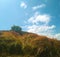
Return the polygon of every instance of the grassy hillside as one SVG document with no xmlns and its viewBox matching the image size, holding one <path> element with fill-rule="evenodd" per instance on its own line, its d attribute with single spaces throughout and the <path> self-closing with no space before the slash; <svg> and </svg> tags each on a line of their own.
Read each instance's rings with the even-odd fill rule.
<svg viewBox="0 0 60 57">
<path fill-rule="evenodd" d="M 27 32 L 22 34 L 22 35 L 19 33 L 12 31 L 0 31 L 0 57 L 10 57 L 8 56 L 13 57 L 60 57 L 60 40 L 52 39 L 49 38 L 45 36 L 41 36 L 36 34 L 31 33 L 27 33 Z"/>
</svg>

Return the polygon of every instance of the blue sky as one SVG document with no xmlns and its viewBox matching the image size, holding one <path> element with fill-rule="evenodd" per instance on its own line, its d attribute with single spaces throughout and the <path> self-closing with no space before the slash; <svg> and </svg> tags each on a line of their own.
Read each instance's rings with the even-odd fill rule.
<svg viewBox="0 0 60 57">
<path fill-rule="evenodd" d="M 52 37 L 56 36 L 59 40 L 60 38 L 59 39 L 60 33 L 60 10 L 59 12 L 60 8 L 60 0 L 0 0 L 0 30 L 9 30 L 11 26 L 16 25 L 21 26 L 24 31 L 26 31 L 36 33 L 41 35 L 52 36 L 50 37 L 54 36 Z"/>
</svg>

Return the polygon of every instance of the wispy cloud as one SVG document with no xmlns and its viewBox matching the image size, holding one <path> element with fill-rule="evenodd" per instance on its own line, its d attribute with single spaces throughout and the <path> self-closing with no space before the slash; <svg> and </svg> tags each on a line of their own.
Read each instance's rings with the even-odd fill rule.
<svg viewBox="0 0 60 57">
<path fill-rule="evenodd" d="M 39 34 L 42 33 L 51 33 L 53 31 L 51 30 L 55 28 L 55 25 L 48 26 L 46 25 L 31 25 L 33 26 L 28 26 L 28 30 L 29 28 L 28 32 L 31 32 Z"/>
<path fill-rule="evenodd" d="M 58 33 L 54 35 L 56 39 L 57 37 L 60 41 L 60 33 Z"/>
<path fill-rule="evenodd" d="M 41 14 L 43 15 L 36 13 L 35 14 L 35 15 L 29 18 L 28 21 L 29 22 L 34 23 L 32 24 L 36 23 L 37 25 L 38 22 L 47 24 L 48 22 L 49 24 L 51 16 L 46 14 Z"/>
<path fill-rule="evenodd" d="M 52 37 L 54 33 L 56 26 L 52 24 L 52 25 L 49 25 L 50 22 L 51 20 L 51 16 L 47 14 L 39 14 L 39 13 L 35 13 L 33 16 L 28 19 L 28 23 L 30 23 L 30 25 L 27 26 L 27 30 L 28 32 L 36 33 L 40 35 L 45 35 L 46 36 Z M 40 23 L 42 23 L 41 25 Z M 32 25 L 31 24 L 32 24 Z"/>
<path fill-rule="evenodd" d="M 34 10 L 36 10 L 40 8 L 44 8 L 46 5 L 44 4 L 40 4 L 42 5 L 38 5 L 31 8 Z"/>
<path fill-rule="evenodd" d="M 34 33 L 41 35 L 44 35 L 49 37 L 53 37 L 54 33 L 54 30 L 56 26 L 54 25 L 48 26 L 50 25 L 33 25 L 26 27 L 29 29 L 26 31 Z"/>
<path fill-rule="evenodd" d="M 27 4 L 25 2 L 21 2 L 20 4 L 20 8 L 21 7 L 25 9 L 27 8 Z"/>
</svg>

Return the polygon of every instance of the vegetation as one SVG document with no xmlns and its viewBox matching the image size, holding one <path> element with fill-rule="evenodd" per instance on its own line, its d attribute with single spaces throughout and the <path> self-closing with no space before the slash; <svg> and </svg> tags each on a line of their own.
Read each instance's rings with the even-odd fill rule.
<svg viewBox="0 0 60 57">
<path fill-rule="evenodd" d="M 21 27 L 15 25 L 11 27 L 11 31 L 14 31 L 18 33 L 22 34 L 22 30 Z"/>
<path fill-rule="evenodd" d="M 31 33 L 25 33 L 22 35 L 21 36 L 22 30 L 19 26 L 13 26 L 11 29 L 11 31 L 1 31 L 0 34 L 0 57 L 10 57 L 8 56 L 13 57 L 60 57 L 60 40 L 47 38 L 46 36 L 41 36 Z"/>
</svg>

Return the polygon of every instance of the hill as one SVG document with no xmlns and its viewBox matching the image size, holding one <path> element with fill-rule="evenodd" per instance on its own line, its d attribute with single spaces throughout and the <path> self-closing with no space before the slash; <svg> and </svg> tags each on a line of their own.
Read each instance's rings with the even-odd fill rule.
<svg viewBox="0 0 60 57">
<path fill-rule="evenodd" d="M 26 32 L 26 33 L 21 34 L 17 32 L 13 31 L 0 31 L 0 57 L 10 57 L 8 56 L 13 57 L 60 57 L 60 40 L 54 39 L 49 38 L 45 36 L 41 36 L 36 34 Z"/>
</svg>

